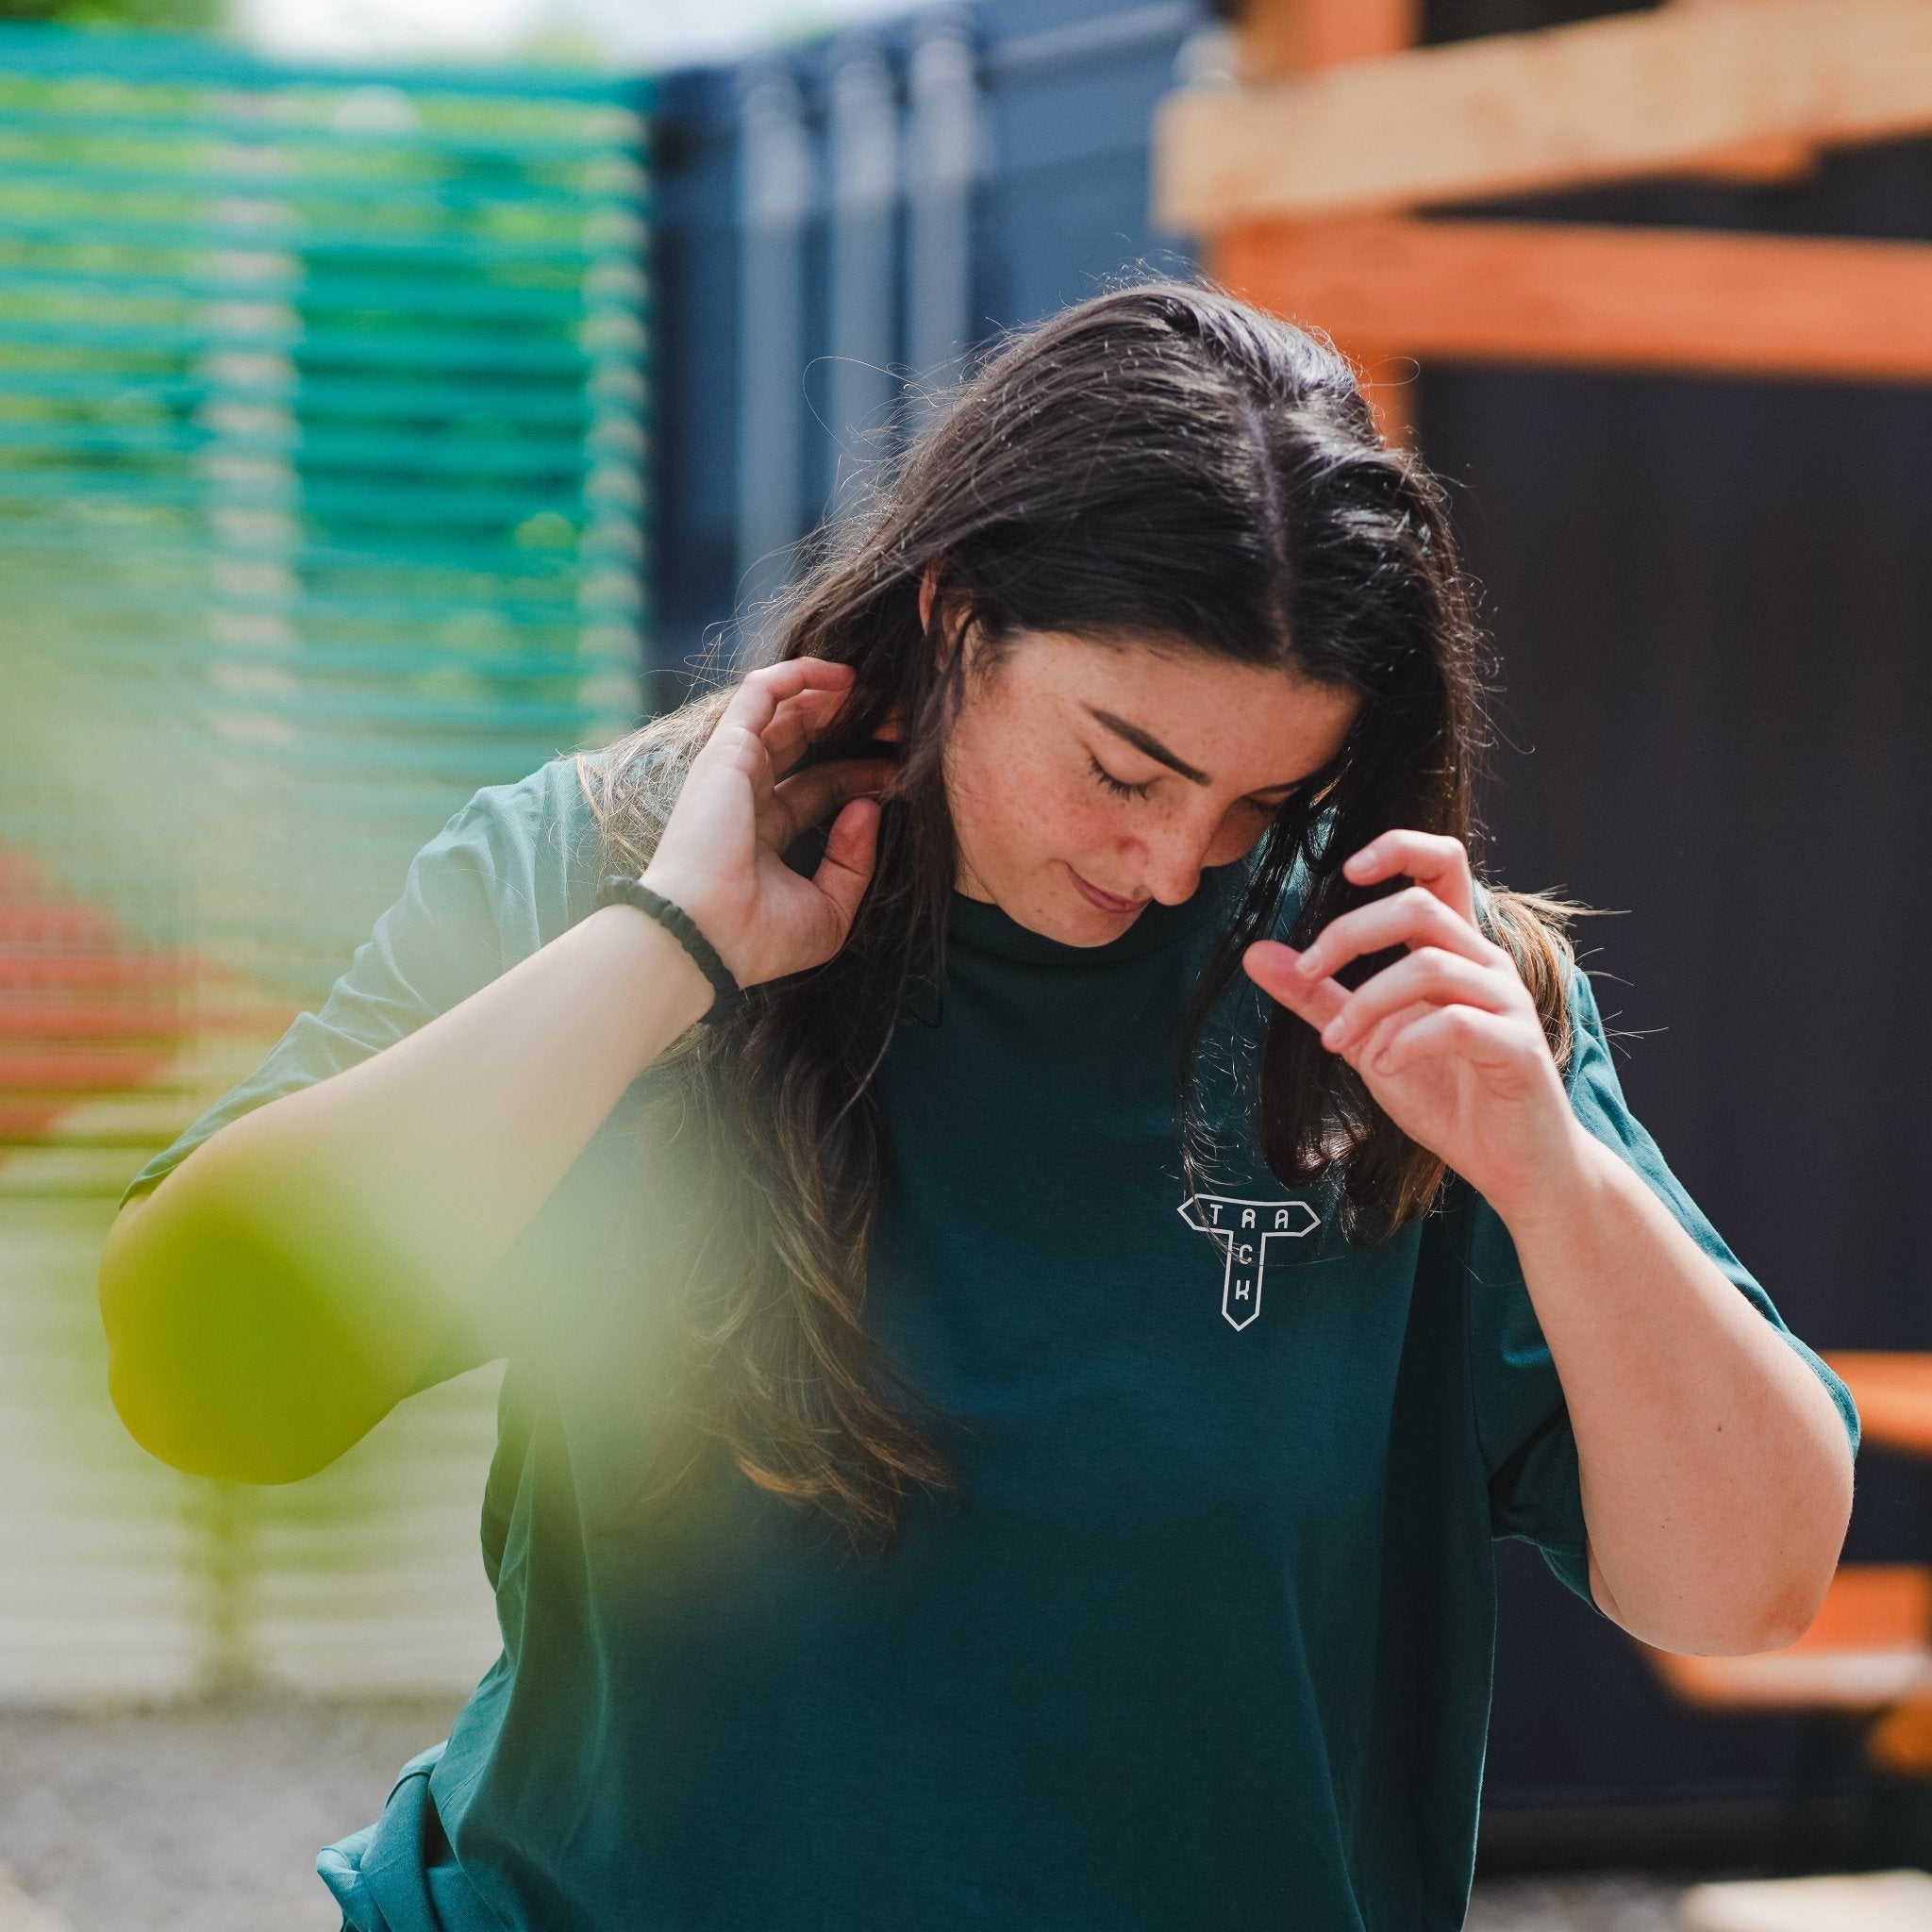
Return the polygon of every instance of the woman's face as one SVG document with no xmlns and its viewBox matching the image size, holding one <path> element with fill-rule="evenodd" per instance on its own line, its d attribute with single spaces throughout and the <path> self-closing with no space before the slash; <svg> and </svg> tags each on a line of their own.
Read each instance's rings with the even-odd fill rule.
<svg viewBox="0 0 1932 1932">
<path fill-rule="evenodd" d="M 998 906 L 1019 924 L 1069 945 L 1100 945 L 1125 933 L 1147 902 L 1179 903 L 1192 896 L 1204 868 L 1229 864 L 1252 848 L 1287 793 L 1340 753 L 1358 707 L 1355 693 L 1186 648 L 1099 643 L 1070 636 L 1026 632 L 1008 642 L 988 674 L 969 656 L 961 710 L 945 754 L 946 783 L 960 855 L 958 890 Z"/>
</svg>

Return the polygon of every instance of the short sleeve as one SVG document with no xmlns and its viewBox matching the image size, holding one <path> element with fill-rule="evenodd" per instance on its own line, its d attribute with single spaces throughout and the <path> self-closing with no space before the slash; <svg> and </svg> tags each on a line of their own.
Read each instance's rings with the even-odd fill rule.
<svg viewBox="0 0 1932 1932">
<path fill-rule="evenodd" d="M 1559 1382 L 1524 1285 L 1511 1239 L 1495 1210 L 1473 1192 L 1466 1197 L 1471 1372 L 1477 1429 L 1489 1475 L 1493 1533 L 1536 1543 L 1556 1574 L 1586 1601 L 1591 1601 L 1576 1448 Z M 1841 1416 L 1855 1452 L 1858 1441 L 1858 1419 L 1848 1390 L 1822 1360 L 1786 1327 L 1771 1300 L 1674 1176 L 1655 1142 L 1630 1111 L 1617 1076 L 1590 980 L 1578 972 L 1570 988 L 1574 1045 L 1568 1082 L 1573 1108 L 1587 1130 L 1627 1160 L 1701 1248 L 1824 1384 Z"/>
<path fill-rule="evenodd" d="M 483 788 L 412 858 L 397 901 L 383 912 L 318 1011 L 300 1014 L 251 1075 L 217 1101 L 134 1175 L 122 1195 L 122 1204 L 152 1188 L 215 1132 L 256 1108 L 333 1075 L 382 1050 L 473 994 L 585 916 L 595 895 L 597 828 L 571 758 L 555 759 L 515 784 Z M 474 1334 L 451 1340 L 455 1356 L 433 1362 L 423 1387 L 504 1351 Z"/>
</svg>

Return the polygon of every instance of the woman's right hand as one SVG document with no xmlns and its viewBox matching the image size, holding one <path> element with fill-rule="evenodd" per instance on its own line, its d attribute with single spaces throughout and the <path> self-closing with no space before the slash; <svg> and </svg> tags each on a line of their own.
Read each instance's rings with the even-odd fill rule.
<svg viewBox="0 0 1932 1932">
<path fill-rule="evenodd" d="M 874 869 L 879 811 L 874 796 L 890 784 L 896 767 L 886 758 L 835 760 L 789 775 L 810 742 L 830 725 L 853 689 L 852 667 L 803 656 L 754 671 L 742 679 L 691 765 L 642 882 L 683 908 L 715 948 L 741 986 L 751 986 L 823 964 L 842 947 Z M 809 879 L 787 867 L 781 855 L 798 834 L 832 817 L 823 859 Z"/>
</svg>

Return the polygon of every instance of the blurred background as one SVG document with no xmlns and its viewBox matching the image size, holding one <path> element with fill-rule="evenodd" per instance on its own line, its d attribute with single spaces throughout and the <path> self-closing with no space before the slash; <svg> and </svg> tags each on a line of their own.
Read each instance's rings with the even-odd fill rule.
<svg viewBox="0 0 1932 1932">
<path fill-rule="evenodd" d="M 1921 1207 L 1928 1178 L 1921 854 L 1932 805 L 1932 8 L 1903 0 L 1683 0 L 1635 9 L 1549 0 L 1254 0 L 1246 16 L 1192 0 L 988 0 L 921 9 L 864 0 L 0 0 L 0 1932 L 333 1926 L 312 1851 L 375 1815 L 399 1761 L 436 1738 L 497 1648 L 475 1539 L 494 1372 L 416 1397 L 330 1471 L 275 1491 L 185 1479 L 136 1451 L 107 1405 L 92 1284 L 99 1243 L 125 1181 L 326 992 L 422 844 L 469 795 L 659 709 L 976 346 L 1129 273 L 1202 265 L 1337 337 L 1373 376 L 1386 425 L 1447 475 L 1501 663 L 1489 818 L 1497 870 L 1614 911 L 1584 934 L 1637 1113 L 1798 1332 L 1858 1368 L 1873 1430 L 1841 1591 L 1797 1654 L 1699 1670 L 1651 1657 L 1565 1592 L 1525 1549 L 1498 1546 L 1504 1611 L 1475 1925 L 1640 1931 L 1680 1924 L 1693 1877 L 1932 1862 L 1920 1800 L 1932 1768 L 1932 1377 Z M 1869 112 L 1735 80 L 1886 16 L 1895 41 L 1858 42 Z M 1496 61 L 1485 127 L 1416 92 L 1413 63 L 1451 42 Z M 1300 173 L 1248 112 L 1267 88 L 1276 125 L 1365 127 L 1358 167 Z M 1674 35 L 1631 82 L 1606 30 Z"/>
</svg>

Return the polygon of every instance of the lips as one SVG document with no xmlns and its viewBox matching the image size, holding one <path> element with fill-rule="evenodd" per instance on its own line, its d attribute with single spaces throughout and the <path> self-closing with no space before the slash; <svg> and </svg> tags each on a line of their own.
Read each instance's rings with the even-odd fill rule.
<svg viewBox="0 0 1932 1932">
<path fill-rule="evenodd" d="M 1124 914 L 1138 911 L 1149 902 L 1148 898 L 1129 899 L 1107 892 L 1088 882 L 1069 865 L 1069 874 L 1076 887 L 1087 900 L 1100 909 L 1116 914 Z"/>
</svg>

